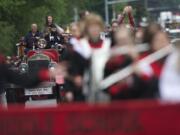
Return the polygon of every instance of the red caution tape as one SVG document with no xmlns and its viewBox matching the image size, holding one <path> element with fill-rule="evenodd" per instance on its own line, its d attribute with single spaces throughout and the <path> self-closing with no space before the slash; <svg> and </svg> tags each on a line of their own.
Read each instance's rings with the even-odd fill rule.
<svg viewBox="0 0 180 135">
<path fill-rule="evenodd" d="M 41 109 L 33 109 L 25 110 L 21 108 L 17 107 L 13 107 L 8 111 L 0 111 L 0 135 L 180 135 L 180 104 L 168 105 L 170 104 L 161 104 L 154 101 L 137 101 L 135 102 L 125 102 L 115 103 L 107 105 L 93 105 L 81 104 L 65 105 L 61 105 L 57 108 Z"/>
</svg>

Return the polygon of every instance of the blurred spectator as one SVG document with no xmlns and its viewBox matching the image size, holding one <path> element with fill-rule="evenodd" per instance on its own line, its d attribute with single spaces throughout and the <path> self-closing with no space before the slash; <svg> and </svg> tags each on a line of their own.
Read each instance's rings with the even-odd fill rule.
<svg viewBox="0 0 180 135">
<path fill-rule="evenodd" d="M 73 23 L 70 25 L 70 29 L 72 36 L 70 40 L 70 44 L 71 44 L 74 50 L 75 51 L 80 54 L 82 54 L 83 49 L 81 48 L 83 48 L 80 42 L 80 40 L 82 36 L 80 28 L 79 23 Z"/>
<path fill-rule="evenodd" d="M 117 30 L 119 26 L 119 24 L 117 20 L 113 20 L 115 21 L 112 21 L 111 26 L 111 31 L 109 35 L 109 36 L 111 40 L 111 46 L 113 47 L 116 43 L 114 37 L 115 37 L 115 33 Z"/>
<path fill-rule="evenodd" d="M 91 13 L 87 10 L 85 11 L 81 11 L 79 14 L 79 16 L 80 20 L 84 20 L 86 16 L 90 14 Z"/>
<path fill-rule="evenodd" d="M 143 43 L 147 43 L 151 44 L 152 39 L 155 34 L 160 31 L 162 31 L 162 27 L 158 24 L 156 23 L 150 23 L 146 28 L 144 32 L 146 35 L 144 36 Z"/>
<path fill-rule="evenodd" d="M 141 22 L 140 23 L 138 28 L 136 28 L 135 39 L 135 43 L 137 44 L 141 44 L 146 42 L 144 40 L 145 36 L 145 30 L 147 30 L 148 25 L 149 25 L 146 17 L 143 17 Z"/>
<path fill-rule="evenodd" d="M 106 25 L 105 27 L 104 34 L 105 32 L 105 36 L 106 38 L 110 38 L 110 34 L 112 30 L 110 25 Z"/>
<path fill-rule="evenodd" d="M 145 33 L 144 30 L 145 32 L 144 28 L 139 28 L 136 30 L 135 37 L 135 43 L 137 44 L 139 44 L 143 43 L 144 35 L 145 37 Z"/>
</svg>

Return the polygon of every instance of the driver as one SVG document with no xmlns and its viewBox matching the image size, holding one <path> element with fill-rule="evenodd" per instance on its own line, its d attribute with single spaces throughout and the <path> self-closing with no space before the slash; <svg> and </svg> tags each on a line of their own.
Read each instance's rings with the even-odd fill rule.
<svg viewBox="0 0 180 135">
<path fill-rule="evenodd" d="M 37 48 L 37 43 L 39 38 L 42 38 L 42 33 L 38 31 L 38 27 L 37 24 L 33 23 L 32 25 L 31 23 L 31 31 L 29 31 L 27 35 L 26 35 L 24 40 L 25 40 L 26 49 L 25 52 L 27 52 L 31 49 L 33 49 Z"/>
</svg>

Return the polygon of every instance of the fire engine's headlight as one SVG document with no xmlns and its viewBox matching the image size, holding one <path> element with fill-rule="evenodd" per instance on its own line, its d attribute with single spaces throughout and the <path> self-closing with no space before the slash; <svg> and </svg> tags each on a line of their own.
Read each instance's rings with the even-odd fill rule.
<svg viewBox="0 0 180 135">
<path fill-rule="evenodd" d="M 28 65 L 25 63 L 21 63 L 19 67 L 19 69 L 20 73 L 24 73 L 28 72 Z"/>
<path fill-rule="evenodd" d="M 47 44 L 46 40 L 42 38 L 41 37 L 38 41 L 38 46 L 41 50 L 42 49 L 46 48 Z"/>
<path fill-rule="evenodd" d="M 56 62 L 51 62 L 49 65 L 49 70 L 54 70 L 57 64 Z"/>
</svg>

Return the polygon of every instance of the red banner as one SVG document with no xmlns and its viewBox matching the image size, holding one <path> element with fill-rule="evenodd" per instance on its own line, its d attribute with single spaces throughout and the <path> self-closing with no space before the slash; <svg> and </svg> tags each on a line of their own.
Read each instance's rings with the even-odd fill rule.
<svg viewBox="0 0 180 135">
<path fill-rule="evenodd" d="M 7 111 L 0 110 L 0 135 L 180 135 L 180 104 L 170 104 L 160 103 L 152 101 L 132 101 L 130 102 L 123 102 L 110 104 L 98 105 L 77 104 L 67 105 L 61 105 L 57 108 L 41 109 L 31 109 L 25 110 L 18 107 L 12 108 Z"/>
</svg>

